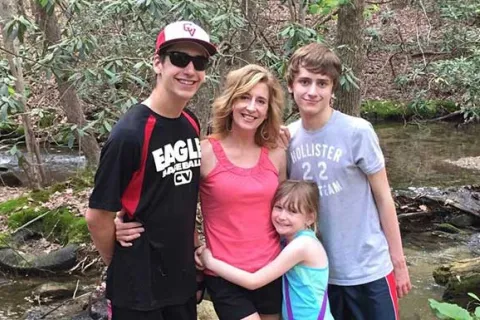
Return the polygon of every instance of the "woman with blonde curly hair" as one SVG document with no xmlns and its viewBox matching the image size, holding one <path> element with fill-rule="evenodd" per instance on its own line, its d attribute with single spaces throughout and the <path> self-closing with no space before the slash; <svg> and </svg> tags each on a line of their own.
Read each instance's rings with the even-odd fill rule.
<svg viewBox="0 0 480 320">
<path fill-rule="evenodd" d="M 201 142 L 200 195 L 206 243 L 214 256 L 236 267 L 249 272 L 255 272 L 270 263 L 281 252 L 279 237 L 270 220 L 271 204 L 276 190 L 280 182 L 286 179 L 286 157 L 285 150 L 277 146 L 284 105 L 284 93 L 277 79 L 265 68 L 252 64 L 230 72 L 227 76 L 223 91 L 213 104 L 212 134 Z M 282 304 L 282 284 L 280 278 L 256 290 L 248 290 L 222 279 L 209 270 L 205 270 L 205 282 L 216 311 L 221 320 L 278 320 Z M 127 242 L 138 238 L 143 230 L 138 222 L 132 223 L 123 223 L 120 219 L 116 219 L 117 239 L 124 246 L 128 246 Z M 197 268 L 203 269 L 199 258 L 202 249 L 196 251 Z"/>
<path fill-rule="evenodd" d="M 276 143 L 278 139 L 284 104 L 284 93 L 277 79 L 266 69 L 257 65 L 248 65 L 228 73 L 223 91 L 213 104 L 212 134 L 201 142 L 202 156 L 200 194 L 206 244 L 215 257 L 246 271 L 255 272 L 274 260 L 281 250 L 278 236 L 270 220 L 270 207 L 278 184 L 286 178 L 286 159 L 285 150 L 277 147 Z M 207 288 L 219 318 L 235 320 L 244 319 L 279 319 L 282 301 L 282 286 L 280 278 L 256 290 L 248 290 L 219 277 L 209 270 L 205 270 L 205 279 Z"/>
<path fill-rule="evenodd" d="M 278 133 L 281 125 L 284 103 L 284 97 L 282 89 L 276 78 L 271 73 L 261 66 L 251 64 L 239 69 L 232 71 L 227 75 L 225 87 L 221 95 L 213 102 L 213 117 L 212 121 L 213 133 L 221 138 L 225 138 L 232 129 L 233 116 L 232 115 L 232 102 L 236 99 L 247 93 L 259 82 L 264 83 L 268 89 L 270 95 L 269 99 L 270 106 L 267 110 L 267 117 L 255 134 L 255 143 L 261 146 L 265 146 L 269 148 L 275 148 L 277 143 Z"/>
</svg>

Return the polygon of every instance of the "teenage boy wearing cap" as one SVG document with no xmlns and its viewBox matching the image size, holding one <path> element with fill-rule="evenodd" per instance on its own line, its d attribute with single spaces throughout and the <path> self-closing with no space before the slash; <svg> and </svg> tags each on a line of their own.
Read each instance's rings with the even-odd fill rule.
<svg viewBox="0 0 480 320">
<path fill-rule="evenodd" d="M 102 150 L 100 162 L 95 178 L 95 185 L 89 201 L 86 219 L 94 244 L 108 267 L 107 276 L 107 297 L 112 302 L 112 319 L 196 320 L 196 273 L 194 261 L 194 231 L 200 170 L 199 123 L 195 116 L 184 108 L 205 80 L 205 71 L 210 56 L 216 53 L 207 33 L 196 24 L 186 21 L 179 21 L 166 26 L 157 37 L 153 68 L 156 74 L 156 84 L 150 96 L 143 102 L 133 106 L 116 124 Z M 115 240 L 114 213 L 122 209 L 126 212 L 125 221 L 136 221 L 142 224 L 145 230 L 128 248 L 122 247 Z"/>
</svg>

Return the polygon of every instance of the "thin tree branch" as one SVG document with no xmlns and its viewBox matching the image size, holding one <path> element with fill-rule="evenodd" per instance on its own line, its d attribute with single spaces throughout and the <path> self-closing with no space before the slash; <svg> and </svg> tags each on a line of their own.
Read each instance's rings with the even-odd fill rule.
<svg viewBox="0 0 480 320">
<path fill-rule="evenodd" d="M 48 211 L 38 216 L 21 226 L 12 232 L 12 234 L 14 234 L 19 231 L 28 226 L 41 219 L 48 214 L 52 212 L 53 211 Z"/>
<path fill-rule="evenodd" d="M 329 21 L 333 19 L 334 16 L 338 14 L 339 10 L 340 9 L 337 9 L 331 12 L 327 15 L 323 17 L 324 16 L 320 16 L 316 21 L 315 20 L 313 26 L 322 25 Z"/>
<path fill-rule="evenodd" d="M 10 54 L 18 58 L 21 58 L 34 63 L 34 64 L 38 64 L 51 69 L 62 71 L 66 71 L 66 69 L 61 69 L 53 66 L 47 65 L 32 59 L 22 55 L 16 54 L 5 48 L 0 46 L 0 51 Z"/>
<path fill-rule="evenodd" d="M 381 5 L 390 3 L 394 1 L 395 0 L 388 0 L 386 1 L 377 2 L 373 1 L 366 1 L 367 4 Z"/>
</svg>

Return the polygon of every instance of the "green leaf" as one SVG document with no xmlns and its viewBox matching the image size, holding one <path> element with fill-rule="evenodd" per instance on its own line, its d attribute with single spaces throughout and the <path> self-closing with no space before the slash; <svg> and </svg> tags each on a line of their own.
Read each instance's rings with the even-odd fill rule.
<svg viewBox="0 0 480 320">
<path fill-rule="evenodd" d="M 144 80 L 140 78 L 136 76 L 135 76 L 132 74 L 128 74 L 128 78 L 129 78 L 134 81 L 133 82 L 142 86 L 146 87 L 148 85 L 143 81 Z"/>
<path fill-rule="evenodd" d="M 103 124 L 105 128 L 108 132 L 111 132 L 112 128 L 109 122 L 108 121 L 104 121 Z"/>
<path fill-rule="evenodd" d="M 430 308 L 431 308 L 435 315 L 441 319 L 469 320 L 473 320 L 468 311 L 464 309 L 457 305 L 443 302 L 439 302 L 433 299 L 429 299 Z"/>
<path fill-rule="evenodd" d="M 9 151 L 10 155 L 14 155 L 17 154 L 18 150 L 17 145 L 14 145 Z"/>
<path fill-rule="evenodd" d="M 321 9 L 319 5 L 318 4 L 314 4 L 309 7 L 310 14 L 313 14 L 314 15 L 319 13 Z"/>
<path fill-rule="evenodd" d="M 480 298 L 475 294 L 470 292 L 467 294 L 474 299 L 480 302 Z"/>
<path fill-rule="evenodd" d="M 1 108 L 0 111 L 0 121 L 5 121 L 7 119 L 8 115 L 8 104 L 4 103 Z"/>
<path fill-rule="evenodd" d="M 142 61 L 137 63 L 133 66 L 133 69 L 137 70 L 139 69 L 143 66 L 144 62 Z"/>
<path fill-rule="evenodd" d="M 103 68 L 103 70 L 108 77 L 114 79 L 112 78 L 116 78 L 116 74 L 105 68 Z"/>
<path fill-rule="evenodd" d="M 73 134 L 69 134 L 68 136 L 68 140 L 67 144 L 69 148 L 72 148 L 75 140 L 75 136 Z"/>
</svg>

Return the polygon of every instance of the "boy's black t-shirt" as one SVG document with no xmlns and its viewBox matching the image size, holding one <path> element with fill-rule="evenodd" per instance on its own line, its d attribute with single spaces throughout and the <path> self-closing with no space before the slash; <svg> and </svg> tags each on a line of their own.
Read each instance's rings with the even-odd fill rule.
<svg viewBox="0 0 480 320">
<path fill-rule="evenodd" d="M 194 295 L 196 289 L 193 238 L 200 173 L 200 160 L 201 156 L 198 129 L 198 121 L 192 113 L 185 111 L 179 118 L 173 119 L 162 117 L 143 104 L 139 104 L 132 107 L 114 127 L 101 153 L 100 163 L 95 178 L 95 185 L 89 201 L 89 207 L 114 212 L 122 209 L 126 210 L 125 221 L 140 221 L 145 229 L 140 238 L 133 241 L 132 247 L 123 247 L 116 241 L 113 258 L 107 272 L 107 296 L 115 306 L 139 310 L 151 310 L 169 305 L 182 304 Z"/>
</svg>

